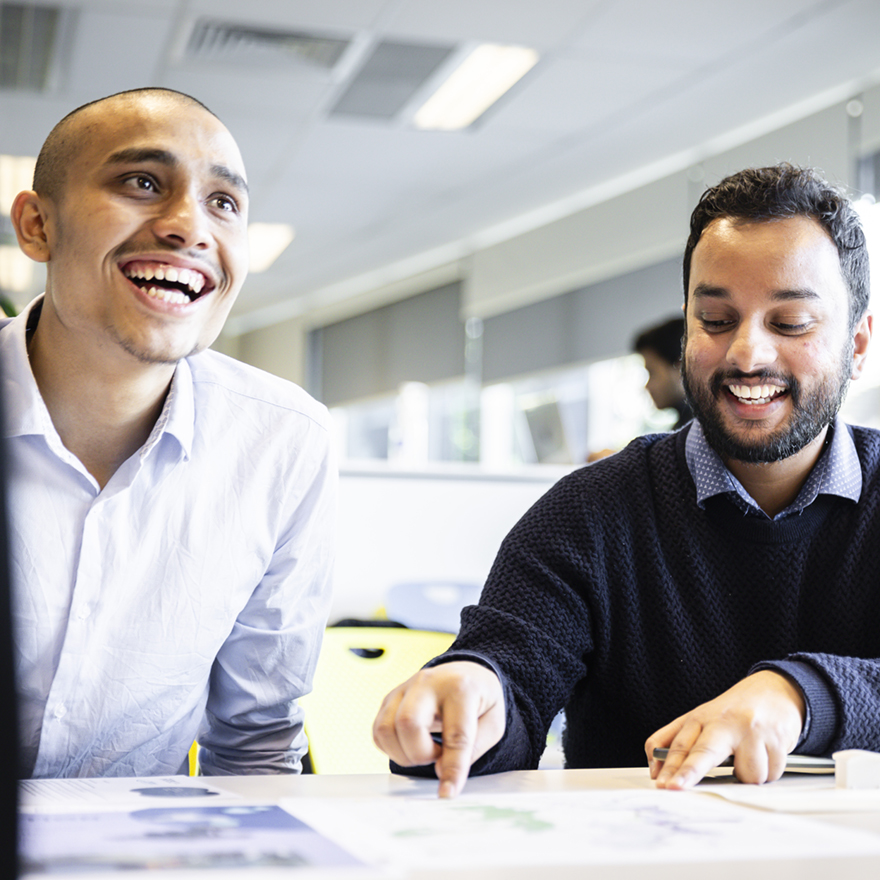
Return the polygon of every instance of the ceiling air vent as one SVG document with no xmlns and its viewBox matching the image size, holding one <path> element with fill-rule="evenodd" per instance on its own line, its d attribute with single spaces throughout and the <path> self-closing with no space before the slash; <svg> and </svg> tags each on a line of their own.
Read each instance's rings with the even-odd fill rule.
<svg viewBox="0 0 880 880">
<path fill-rule="evenodd" d="M 448 57 L 455 47 L 391 42 L 380 42 L 345 90 L 332 110 L 330 115 L 351 115 L 382 119 L 393 119 Z"/>
<path fill-rule="evenodd" d="M 273 30 L 207 20 L 201 20 L 196 23 L 190 36 L 186 54 L 190 59 L 217 61 L 242 64 L 274 63 L 280 60 L 294 61 L 327 70 L 332 69 L 350 44 L 350 40 L 320 36 L 301 32 Z"/>
<path fill-rule="evenodd" d="M 0 3 L 0 88 L 45 91 L 49 84 L 51 64 L 59 21 L 59 8 L 9 3 Z"/>
</svg>

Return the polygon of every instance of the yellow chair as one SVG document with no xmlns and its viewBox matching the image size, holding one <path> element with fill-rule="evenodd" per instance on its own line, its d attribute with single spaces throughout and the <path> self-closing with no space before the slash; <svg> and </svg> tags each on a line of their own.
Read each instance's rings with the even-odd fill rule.
<svg viewBox="0 0 880 880">
<path fill-rule="evenodd" d="M 314 679 L 313 691 L 299 701 L 305 712 L 305 728 L 309 741 L 309 754 L 313 772 L 325 774 L 380 773 L 388 772 L 388 758 L 374 746 L 372 738 L 372 724 L 382 700 L 387 693 L 421 668 L 426 662 L 447 649 L 454 640 L 454 634 L 389 627 L 330 627 L 325 630 L 323 644 Z"/>
</svg>

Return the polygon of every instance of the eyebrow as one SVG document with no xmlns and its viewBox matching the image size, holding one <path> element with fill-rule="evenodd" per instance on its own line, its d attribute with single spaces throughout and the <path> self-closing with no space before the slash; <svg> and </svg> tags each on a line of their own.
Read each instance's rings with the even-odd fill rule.
<svg viewBox="0 0 880 880">
<path fill-rule="evenodd" d="M 821 300 L 821 296 L 815 290 L 808 288 L 796 288 L 792 289 L 783 289 L 772 291 L 771 300 L 780 302 L 793 301 Z M 730 298 L 730 292 L 725 288 L 709 284 L 701 283 L 696 285 L 692 295 L 697 298 L 726 299 Z"/>
<path fill-rule="evenodd" d="M 225 166 L 219 165 L 214 165 L 211 169 L 213 174 L 218 177 L 227 181 L 232 186 L 247 194 L 249 190 L 248 184 L 243 177 Z"/>
<path fill-rule="evenodd" d="M 172 168 L 177 167 L 179 163 L 178 159 L 172 152 L 158 148 L 127 148 L 113 153 L 106 160 L 105 165 L 122 164 L 157 163 Z M 225 181 L 232 186 L 245 194 L 249 193 L 248 184 L 242 176 L 224 165 L 211 165 L 211 171 L 213 175 Z"/>
</svg>

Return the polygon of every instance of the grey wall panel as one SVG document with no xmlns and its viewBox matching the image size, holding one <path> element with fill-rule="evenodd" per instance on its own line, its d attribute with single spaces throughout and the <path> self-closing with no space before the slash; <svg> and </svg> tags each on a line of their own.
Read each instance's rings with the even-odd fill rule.
<svg viewBox="0 0 880 880">
<path fill-rule="evenodd" d="M 324 403 L 331 406 L 357 399 L 395 391 L 402 381 L 436 382 L 463 375 L 465 332 L 459 317 L 461 284 L 454 283 L 316 330 L 321 350 L 321 387 L 318 393 Z"/>
<path fill-rule="evenodd" d="M 483 382 L 494 382 L 527 373 L 550 369 L 568 364 L 599 360 L 628 353 L 636 331 L 677 313 L 682 303 L 680 260 L 676 258 L 485 320 L 483 342 Z"/>
</svg>

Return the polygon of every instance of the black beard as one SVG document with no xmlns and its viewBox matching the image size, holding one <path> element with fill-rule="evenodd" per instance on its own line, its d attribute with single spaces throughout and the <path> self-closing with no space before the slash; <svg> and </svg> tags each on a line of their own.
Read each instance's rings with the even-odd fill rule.
<svg viewBox="0 0 880 880">
<path fill-rule="evenodd" d="M 694 384 L 689 378 L 686 357 L 682 364 L 683 383 L 686 397 L 709 445 L 725 460 L 730 459 L 748 463 L 769 463 L 785 459 L 799 452 L 815 439 L 834 419 L 842 404 L 850 381 L 852 353 L 849 349 L 836 376 L 827 378 L 814 391 L 807 393 L 793 376 L 776 375 L 768 371 L 748 374 L 735 370 L 715 373 L 708 387 Z M 788 423 L 769 435 L 763 434 L 759 423 L 755 423 L 750 432 L 754 434 L 754 439 L 743 439 L 730 433 L 723 423 L 718 402 L 722 394 L 728 393 L 723 386 L 726 381 L 757 377 L 763 385 L 774 379 L 780 380 L 787 386 L 792 405 L 792 412 Z"/>
</svg>

